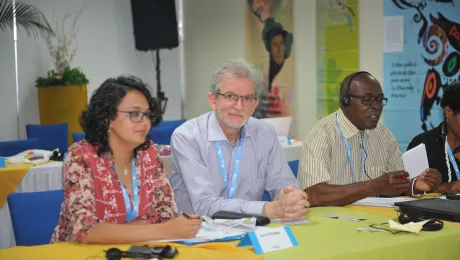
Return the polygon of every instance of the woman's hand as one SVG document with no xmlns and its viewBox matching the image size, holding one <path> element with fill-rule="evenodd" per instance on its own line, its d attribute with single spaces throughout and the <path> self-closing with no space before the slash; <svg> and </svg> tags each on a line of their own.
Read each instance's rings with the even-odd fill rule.
<svg viewBox="0 0 460 260">
<path fill-rule="evenodd" d="M 189 219 L 184 216 L 180 216 L 173 219 L 165 223 L 167 227 L 166 234 L 169 238 L 178 239 L 182 239 L 191 238 L 195 237 L 199 230 L 202 222 L 198 215 L 191 215 Z"/>
</svg>

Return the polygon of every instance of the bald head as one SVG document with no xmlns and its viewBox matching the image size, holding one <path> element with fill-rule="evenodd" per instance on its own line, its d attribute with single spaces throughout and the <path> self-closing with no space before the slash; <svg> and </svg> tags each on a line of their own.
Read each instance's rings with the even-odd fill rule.
<svg viewBox="0 0 460 260">
<path fill-rule="evenodd" d="M 376 127 L 382 111 L 384 103 L 386 103 L 380 84 L 372 75 L 367 72 L 357 72 L 347 76 L 342 83 L 340 89 L 341 102 L 340 103 L 341 109 L 349 120 L 360 130 L 371 129 Z M 346 105 L 343 99 L 348 95 L 349 99 Z M 347 94 L 348 85 L 350 87 Z"/>
<path fill-rule="evenodd" d="M 358 71 L 360 72 L 355 72 L 345 77 L 341 84 L 340 89 L 340 97 L 344 97 L 346 94 L 348 86 L 350 85 L 350 88 L 349 93 L 351 93 L 352 88 L 356 87 L 364 84 L 359 84 L 359 82 L 366 81 L 368 81 L 365 83 L 375 84 L 376 82 L 379 86 L 380 85 L 378 81 L 368 72 L 364 71 Z"/>
</svg>

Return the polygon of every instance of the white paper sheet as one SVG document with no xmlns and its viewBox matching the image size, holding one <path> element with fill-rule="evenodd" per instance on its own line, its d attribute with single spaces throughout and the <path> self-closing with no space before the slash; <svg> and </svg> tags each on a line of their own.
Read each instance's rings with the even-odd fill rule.
<svg viewBox="0 0 460 260">
<path fill-rule="evenodd" d="M 199 231 L 195 237 L 196 238 L 182 239 L 175 239 L 157 240 L 153 240 L 148 242 L 177 242 L 177 241 L 193 243 L 208 242 L 214 241 L 215 240 L 227 238 L 237 236 L 242 236 L 246 234 L 248 232 L 238 231 L 231 231 L 227 229 L 226 230 L 220 229 L 215 228 L 214 226 L 210 226 L 205 223 L 207 222 L 203 222 L 201 226 Z"/>
<path fill-rule="evenodd" d="M 402 202 L 414 200 L 413 198 L 402 198 L 398 197 L 392 198 L 383 198 L 370 197 L 363 199 L 353 203 L 353 205 L 364 206 L 386 207 L 394 207 L 394 203 L 398 202 Z"/>
<path fill-rule="evenodd" d="M 384 17 L 383 24 L 383 48 L 384 52 L 404 52 L 404 16 L 391 16 L 389 17 Z"/>
<path fill-rule="evenodd" d="M 424 172 L 429 167 L 427 155 L 425 146 L 423 143 L 408 151 L 402 155 L 403 162 L 405 171 L 409 173 L 410 178 L 413 178 L 418 176 Z"/>
<path fill-rule="evenodd" d="M 256 218 L 230 219 L 216 219 L 214 220 L 208 217 L 204 216 L 200 229 L 195 238 L 185 239 L 154 240 L 148 242 L 172 242 L 177 241 L 193 243 L 208 242 L 216 240 L 221 239 L 238 236 L 242 236 L 249 232 L 256 230 Z"/>
</svg>

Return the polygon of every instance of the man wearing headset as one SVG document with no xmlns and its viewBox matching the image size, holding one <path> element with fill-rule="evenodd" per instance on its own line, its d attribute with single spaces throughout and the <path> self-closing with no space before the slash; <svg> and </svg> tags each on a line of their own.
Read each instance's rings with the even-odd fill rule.
<svg viewBox="0 0 460 260">
<path fill-rule="evenodd" d="M 340 89 L 340 109 L 319 121 L 307 135 L 303 143 L 302 154 L 299 165 L 298 178 L 301 188 L 307 192 L 311 206 L 338 206 L 350 204 L 367 197 L 383 195 L 391 195 L 404 194 L 414 196 L 420 196 L 437 188 L 441 181 L 441 174 L 436 169 L 427 169 L 418 177 L 410 180 L 403 167 L 402 156 L 395 138 L 385 125 L 379 121 L 383 107 L 387 102 L 379 83 L 370 73 L 360 71 L 347 76 L 342 83 Z"/>
</svg>

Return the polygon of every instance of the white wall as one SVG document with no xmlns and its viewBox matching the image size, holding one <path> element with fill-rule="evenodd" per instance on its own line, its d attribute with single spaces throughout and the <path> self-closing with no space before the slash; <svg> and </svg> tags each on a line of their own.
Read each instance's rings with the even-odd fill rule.
<svg viewBox="0 0 460 260">
<path fill-rule="evenodd" d="M 89 98 L 91 94 L 105 79 L 122 74 L 131 74 L 139 77 L 145 81 L 151 86 L 152 94 L 156 96 L 156 73 L 151 53 L 135 51 L 131 9 L 130 1 L 124 0 L 23 0 L 22 2 L 34 5 L 43 12 L 53 25 L 53 12 L 58 19 L 68 10 L 76 10 L 84 5 L 85 9 L 80 18 L 77 25 L 79 29 L 77 39 L 78 49 L 72 65 L 80 67 L 84 70 L 89 80 L 88 91 Z M 34 85 L 35 79 L 39 76 L 44 76 L 48 70 L 53 68 L 52 62 L 43 40 L 28 39 L 22 31 L 18 38 L 19 87 L 20 117 L 20 138 L 26 138 L 25 125 L 29 123 L 39 123 L 39 117 L 37 91 Z M 169 100 L 164 119 L 181 119 L 181 89 L 179 47 L 171 50 L 164 50 L 160 51 L 161 59 L 161 76 L 162 88 Z M 9 88 L 1 87 L 0 110 L 15 106 L 16 100 L 14 94 L 14 80 L 9 79 L 10 75 L 14 75 L 14 70 L 10 71 L 2 69 L 14 66 L 14 60 L 3 58 L 12 55 L 12 47 L 4 44 L 8 32 L 1 32 L 0 61 L 1 75 L 1 82 Z M 11 109 L 0 117 L 0 140 L 13 140 L 17 138 L 16 121 L 16 112 Z"/>
<path fill-rule="evenodd" d="M 207 94 L 210 88 L 210 81 L 212 73 L 215 67 L 226 60 L 244 57 L 244 26 L 245 20 L 244 11 L 246 7 L 245 0 L 232 1 L 224 0 L 184 0 L 184 42 L 186 90 L 187 94 L 185 102 L 185 115 L 188 120 L 211 110 L 207 101 Z"/>
<path fill-rule="evenodd" d="M 0 140 L 14 140 L 18 138 L 17 131 L 16 115 L 15 80 L 14 53 L 13 30 L 9 30 L 5 31 L 0 31 Z"/>
<path fill-rule="evenodd" d="M 383 0 L 359 0 L 359 17 L 360 21 L 359 34 L 359 42 L 360 50 L 359 55 L 360 69 L 368 71 L 383 85 Z"/>
<path fill-rule="evenodd" d="M 235 1 L 217 0 L 194 0 L 185 2 L 184 14 L 186 39 L 184 45 L 185 49 L 186 67 L 187 99 L 186 104 L 187 118 L 192 118 L 210 110 L 209 106 L 206 101 L 206 94 L 209 88 L 210 75 L 215 67 L 225 60 L 244 56 L 244 37 L 246 1 L 242 0 Z M 317 121 L 316 112 L 316 0 L 294 0 L 294 34 L 296 47 L 295 52 L 295 97 L 294 124 L 291 130 L 293 136 L 302 139 Z M 382 30 L 383 6 L 383 0 L 361 0 L 359 5 L 360 25 L 359 41 L 360 47 L 360 69 L 370 71 L 381 83 L 383 71 Z"/>
</svg>

